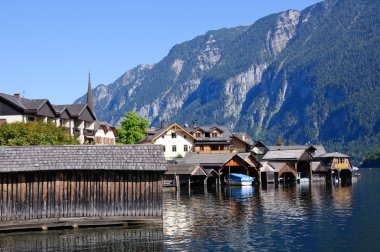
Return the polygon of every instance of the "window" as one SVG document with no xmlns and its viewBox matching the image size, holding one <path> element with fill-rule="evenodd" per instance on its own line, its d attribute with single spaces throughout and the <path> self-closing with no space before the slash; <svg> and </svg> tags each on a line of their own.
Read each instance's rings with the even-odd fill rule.
<svg viewBox="0 0 380 252">
<path fill-rule="evenodd" d="M 176 146 L 177 145 L 173 145 L 172 147 L 172 151 L 175 152 L 177 151 Z"/>
<path fill-rule="evenodd" d="M 184 135 L 184 139 L 188 138 L 186 137 L 188 136 Z"/>
<path fill-rule="evenodd" d="M 166 152 L 166 148 L 167 147 L 163 146 L 163 151 Z"/>
<path fill-rule="evenodd" d="M 162 135 L 163 140 L 165 137 L 165 135 Z"/>
<path fill-rule="evenodd" d="M 176 138 L 176 132 L 174 132 L 170 135 L 172 135 L 172 138 Z"/>
<path fill-rule="evenodd" d="M 202 144 L 200 147 L 201 152 L 202 151 L 204 151 L 204 146 Z"/>
<path fill-rule="evenodd" d="M 188 150 L 188 145 L 184 145 L 184 152 L 187 152 Z"/>
<path fill-rule="evenodd" d="M 197 133 L 195 133 L 196 138 L 197 137 L 201 137 L 201 135 L 198 131 Z"/>
<path fill-rule="evenodd" d="M 214 132 L 210 135 L 212 135 L 212 137 L 218 137 L 218 133 Z"/>
<path fill-rule="evenodd" d="M 210 137 L 210 133 L 208 131 L 206 134 L 205 132 L 205 137 L 209 137 L 208 138 Z"/>
</svg>

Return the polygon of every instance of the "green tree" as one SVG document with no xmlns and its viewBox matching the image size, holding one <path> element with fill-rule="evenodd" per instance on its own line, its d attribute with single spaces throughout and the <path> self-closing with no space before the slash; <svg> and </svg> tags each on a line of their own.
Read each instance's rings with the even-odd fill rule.
<svg viewBox="0 0 380 252">
<path fill-rule="evenodd" d="M 37 121 L 34 121 L 25 123 L 20 122 L 0 125 L 0 145 L 5 146 L 16 146 L 39 145 L 63 145 L 80 144 L 74 137 L 72 137 L 68 134 L 65 129 L 61 128 L 57 128 L 54 123 L 45 123 Z"/>
<path fill-rule="evenodd" d="M 125 117 L 121 122 L 121 126 L 117 128 L 119 136 L 119 141 L 120 143 L 129 144 L 134 144 L 144 138 L 146 130 L 147 129 L 149 125 L 149 121 L 145 118 L 141 118 L 134 112 L 129 112 L 125 113 Z"/>
</svg>

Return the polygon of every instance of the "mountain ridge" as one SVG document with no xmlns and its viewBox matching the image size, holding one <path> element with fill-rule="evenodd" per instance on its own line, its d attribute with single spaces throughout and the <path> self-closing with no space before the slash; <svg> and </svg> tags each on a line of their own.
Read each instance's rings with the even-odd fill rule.
<svg viewBox="0 0 380 252">
<path fill-rule="evenodd" d="M 322 143 L 332 148 L 347 152 L 358 159 L 372 148 L 379 146 L 380 113 L 379 60 L 379 16 L 380 4 L 374 0 L 330 0 L 315 4 L 301 11 L 289 10 L 263 17 L 251 25 L 210 31 L 193 39 L 174 46 L 161 61 L 153 65 L 140 65 L 128 71 L 110 85 L 96 87 L 93 92 L 96 112 L 99 118 L 115 124 L 124 116 L 125 111 L 132 110 L 149 119 L 153 125 L 158 125 L 161 120 L 183 123 L 195 120 L 202 124 L 222 124 L 239 131 L 248 131 L 257 139 L 263 139 L 272 144 L 280 135 L 289 143 Z M 83 97 L 75 102 L 85 101 Z"/>
</svg>

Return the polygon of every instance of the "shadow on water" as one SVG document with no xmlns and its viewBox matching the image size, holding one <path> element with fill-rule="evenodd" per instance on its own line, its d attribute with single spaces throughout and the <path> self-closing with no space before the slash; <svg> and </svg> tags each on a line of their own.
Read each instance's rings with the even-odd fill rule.
<svg viewBox="0 0 380 252">
<path fill-rule="evenodd" d="M 103 228 L 100 227 L 96 228 L 86 228 L 74 230 L 55 230 L 28 232 L 0 233 L 0 251 L 163 251 L 163 232 L 162 228 L 144 229 L 132 229 L 120 227 L 113 227 Z"/>
</svg>

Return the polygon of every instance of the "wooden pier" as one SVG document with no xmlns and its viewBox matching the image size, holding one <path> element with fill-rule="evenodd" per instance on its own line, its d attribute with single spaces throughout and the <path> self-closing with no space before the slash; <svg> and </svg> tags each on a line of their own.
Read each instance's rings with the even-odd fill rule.
<svg viewBox="0 0 380 252">
<path fill-rule="evenodd" d="M 161 146 L 149 145 L 126 145 L 98 146 L 76 146 L 0 147 L 0 230 L 35 228 L 47 229 L 51 227 L 64 226 L 71 227 L 133 223 L 162 223 L 162 191 L 163 183 L 162 176 L 166 169 L 166 164 Z"/>
</svg>

